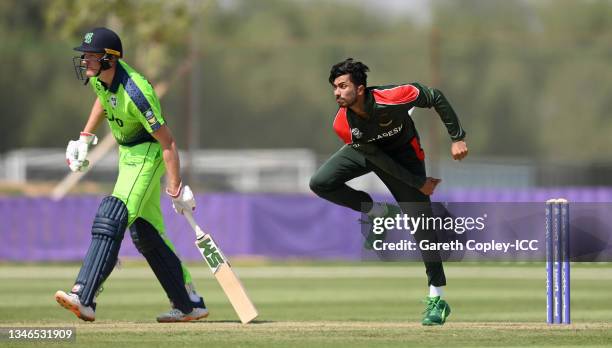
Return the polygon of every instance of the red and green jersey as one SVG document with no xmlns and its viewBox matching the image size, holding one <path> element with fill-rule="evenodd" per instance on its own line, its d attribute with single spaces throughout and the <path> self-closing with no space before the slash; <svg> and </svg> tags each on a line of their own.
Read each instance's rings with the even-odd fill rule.
<svg viewBox="0 0 612 348">
<path fill-rule="evenodd" d="M 465 133 L 456 114 L 444 96 L 439 90 L 427 87 L 418 83 L 409 83 L 411 84 L 367 87 L 365 98 L 365 110 L 369 117 L 365 118 L 360 117 L 349 108 L 341 107 L 336 114 L 333 126 L 335 131 L 346 144 L 374 143 L 385 152 L 404 155 L 423 161 L 425 154 L 420 145 L 419 136 L 409 112 L 413 107 L 428 108 L 434 107 L 445 125 L 452 140 L 457 141 L 465 138 Z"/>
<path fill-rule="evenodd" d="M 111 132 L 119 144 L 129 146 L 156 140 L 150 135 L 166 123 L 162 115 L 159 101 L 153 88 L 145 78 L 123 61 L 119 60 L 116 69 L 115 75 L 110 86 L 106 85 L 96 77 L 89 79 L 93 89 L 104 108 Z"/>
</svg>

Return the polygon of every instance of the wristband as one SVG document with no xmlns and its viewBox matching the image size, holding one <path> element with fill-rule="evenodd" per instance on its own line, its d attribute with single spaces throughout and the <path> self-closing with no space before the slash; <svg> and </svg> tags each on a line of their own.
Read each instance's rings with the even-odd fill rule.
<svg viewBox="0 0 612 348">
<path fill-rule="evenodd" d="M 167 187 L 166 190 L 165 190 L 168 195 L 173 198 L 177 198 L 179 197 L 182 190 L 182 180 L 179 184 L 179 186 L 177 192 L 174 194 L 169 191 Z"/>
</svg>

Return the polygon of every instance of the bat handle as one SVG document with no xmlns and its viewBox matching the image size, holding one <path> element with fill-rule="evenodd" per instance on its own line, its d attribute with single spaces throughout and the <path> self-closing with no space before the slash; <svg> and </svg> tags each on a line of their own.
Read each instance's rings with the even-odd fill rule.
<svg viewBox="0 0 612 348">
<path fill-rule="evenodd" d="M 200 227 L 197 224 L 193 216 L 191 211 L 184 210 L 184 215 L 187 220 L 196 234 L 196 238 L 199 239 L 204 237 L 204 233 Z"/>
</svg>

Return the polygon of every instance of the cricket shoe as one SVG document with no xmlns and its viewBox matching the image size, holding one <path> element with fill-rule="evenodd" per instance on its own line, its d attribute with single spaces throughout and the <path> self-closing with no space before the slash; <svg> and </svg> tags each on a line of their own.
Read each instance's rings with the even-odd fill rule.
<svg viewBox="0 0 612 348">
<path fill-rule="evenodd" d="M 181 322 L 197 320 L 204 318 L 206 318 L 209 314 L 204 302 L 203 298 L 197 293 L 192 283 L 188 283 L 186 286 L 190 299 L 193 305 L 193 310 L 188 314 L 183 313 L 182 311 L 175 307 L 172 301 L 170 301 L 172 309 L 168 312 L 162 314 L 157 317 L 157 322 Z"/>
<path fill-rule="evenodd" d="M 368 250 L 373 250 L 375 241 L 384 241 L 387 234 L 387 230 L 385 229 L 380 233 L 374 233 L 374 218 L 391 218 L 395 219 L 397 215 L 402 214 L 400 207 L 396 205 L 387 203 L 382 203 L 384 212 L 378 216 L 375 215 L 373 216 L 366 214 L 366 219 L 360 219 L 359 222 L 363 225 L 369 225 L 369 230 L 364 242 L 364 248 Z"/>
<path fill-rule="evenodd" d="M 72 312 L 79 318 L 85 321 L 95 321 L 95 303 L 91 306 L 82 305 L 78 295 L 73 293 L 67 293 L 59 289 L 55 294 L 55 298 L 58 303 L 63 307 Z"/>
<path fill-rule="evenodd" d="M 422 320 L 422 325 L 427 326 L 443 325 L 445 323 L 446 319 L 451 313 L 451 309 L 447 302 L 443 300 L 438 296 L 434 297 L 429 297 L 424 301 L 427 306 L 424 312 L 423 311 L 424 316 Z"/>
<path fill-rule="evenodd" d="M 191 312 L 186 314 L 177 308 L 173 308 L 168 312 L 162 314 L 157 317 L 157 322 L 163 323 L 184 322 L 193 321 L 205 318 L 209 315 L 208 310 L 205 308 L 195 307 Z"/>
</svg>

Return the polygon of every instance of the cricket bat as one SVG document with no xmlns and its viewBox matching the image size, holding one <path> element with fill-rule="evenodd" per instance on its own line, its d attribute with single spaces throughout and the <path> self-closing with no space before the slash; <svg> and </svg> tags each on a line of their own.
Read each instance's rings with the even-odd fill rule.
<svg viewBox="0 0 612 348">
<path fill-rule="evenodd" d="M 217 245 L 210 234 L 204 232 L 195 221 L 191 212 L 185 210 L 184 215 L 196 234 L 196 239 L 195 243 L 201 254 L 222 288 L 240 319 L 243 324 L 249 323 L 258 316 L 257 310 L 247 294 L 242 284 L 232 269 L 228 260 Z"/>
</svg>

